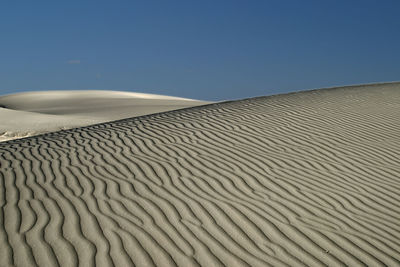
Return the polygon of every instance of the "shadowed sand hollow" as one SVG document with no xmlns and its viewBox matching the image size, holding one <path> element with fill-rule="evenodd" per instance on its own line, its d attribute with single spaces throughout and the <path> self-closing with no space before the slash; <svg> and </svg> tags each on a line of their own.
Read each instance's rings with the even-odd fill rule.
<svg viewBox="0 0 400 267">
<path fill-rule="evenodd" d="M 218 103 L 111 122 L 0 143 L 0 266 L 174 266 L 325 266 L 400 266 L 400 85 L 393 83 L 328 89 Z"/>
</svg>

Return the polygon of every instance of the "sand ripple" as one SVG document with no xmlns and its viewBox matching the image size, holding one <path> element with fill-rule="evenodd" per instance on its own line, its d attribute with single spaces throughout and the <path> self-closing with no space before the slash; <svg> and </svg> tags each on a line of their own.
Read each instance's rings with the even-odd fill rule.
<svg viewBox="0 0 400 267">
<path fill-rule="evenodd" d="M 322 90 L 220 103 L 118 121 L 0 143 L 0 266 L 6 266 L 223 266 L 338 266 L 342 265 L 357 266 L 400 266 L 400 88 L 396 84 Z"/>
</svg>

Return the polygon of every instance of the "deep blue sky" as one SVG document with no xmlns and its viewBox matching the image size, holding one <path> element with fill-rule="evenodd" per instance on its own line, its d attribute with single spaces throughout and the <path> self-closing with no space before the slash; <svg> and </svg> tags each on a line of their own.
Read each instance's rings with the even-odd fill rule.
<svg viewBox="0 0 400 267">
<path fill-rule="evenodd" d="M 180 96 L 208 100 L 233 99 L 307 89 L 342 85 L 400 80 L 400 1 L 368 0 L 327 1 L 251 0 L 206 0 L 196 1 L 192 0 L 94 1 L 44 1 L 0 0 L 0 94 L 31 90 L 88 89 L 124 90 Z"/>
</svg>

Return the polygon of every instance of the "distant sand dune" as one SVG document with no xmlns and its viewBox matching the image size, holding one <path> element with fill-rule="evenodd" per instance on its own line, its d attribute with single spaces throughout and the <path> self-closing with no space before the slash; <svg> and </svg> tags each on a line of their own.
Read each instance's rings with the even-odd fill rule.
<svg viewBox="0 0 400 267">
<path fill-rule="evenodd" d="M 43 133 L 84 126 L 137 116 L 206 104 L 211 102 L 199 101 L 195 100 L 175 97 L 150 94 L 116 91 L 88 90 L 62 91 L 48 91 L 28 92 L 18 93 L 10 95 L 0 96 L 0 142 L 13 139 L 41 134 Z"/>
<path fill-rule="evenodd" d="M 5 266 L 154 266 L 288 266 L 365 266 L 400 266 L 400 88 L 399 84 L 384 84 L 311 91 L 213 104 L 122 120 L 0 143 L 0 265 Z"/>
</svg>

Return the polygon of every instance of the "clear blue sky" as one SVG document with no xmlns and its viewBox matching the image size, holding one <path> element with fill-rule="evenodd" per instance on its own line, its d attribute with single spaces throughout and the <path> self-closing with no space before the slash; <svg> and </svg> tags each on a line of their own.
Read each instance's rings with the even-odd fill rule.
<svg viewBox="0 0 400 267">
<path fill-rule="evenodd" d="M 180 96 L 208 100 L 233 99 L 331 86 L 400 80 L 400 1 L 368 0 L 327 1 L 251 0 L 206 0 L 196 1 L 192 0 L 94 1 L 43 1 L 2 0 L 0 4 L 0 94 L 31 90 L 90 89 L 124 90 Z"/>
</svg>

